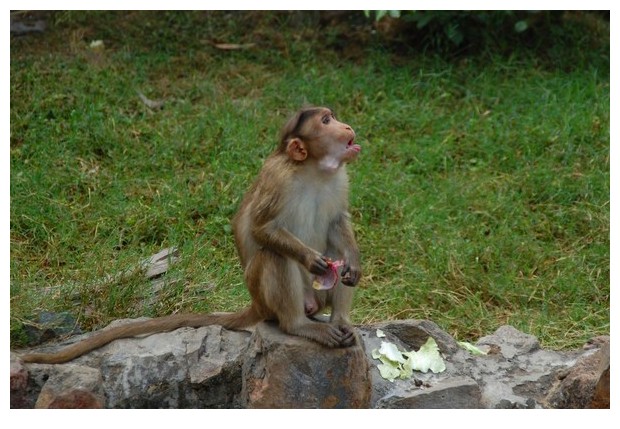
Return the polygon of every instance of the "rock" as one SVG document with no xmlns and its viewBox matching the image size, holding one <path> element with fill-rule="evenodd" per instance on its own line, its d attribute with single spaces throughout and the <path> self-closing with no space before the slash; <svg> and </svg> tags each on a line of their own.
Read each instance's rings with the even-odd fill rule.
<svg viewBox="0 0 620 429">
<path fill-rule="evenodd" d="M 81 332 L 74 317 L 70 314 L 65 312 L 61 313 L 41 312 L 38 316 L 36 323 L 24 324 L 24 331 L 27 337 L 27 344 L 31 346 L 37 345 L 64 336 L 80 334 Z"/>
<path fill-rule="evenodd" d="M 575 408 L 579 409 L 592 407 L 599 408 L 609 408 L 609 337 L 602 341 L 597 341 L 600 348 L 588 350 L 575 364 L 557 375 L 557 380 L 550 392 L 547 399 L 548 406 L 552 408 Z"/>
<path fill-rule="evenodd" d="M 375 407 L 384 406 L 380 404 L 413 403 L 414 399 L 409 399 L 412 393 L 422 390 L 419 385 L 435 386 L 443 382 L 446 377 L 459 377 L 462 373 L 461 369 L 455 365 L 466 360 L 469 356 L 465 351 L 461 349 L 453 338 L 432 321 L 415 319 L 390 322 L 384 322 L 360 328 L 365 345 L 366 354 L 371 366 L 372 387 L 371 406 Z M 435 339 L 446 364 L 446 371 L 439 374 L 416 372 L 415 378 L 391 382 L 381 377 L 377 367 L 380 361 L 372 358 L 372 350 L 380 348 L 382 342 L 387 341 L 393 343 L 401 350 L 405 351 L 418 350 L 430 337 Z M 386 336 L 382 339 L 376 336 L 377 329 L 382 330 Z M 421 403 L 425 399 L 419 398 L 417 403 Z"/>
<path fill-rule="evenodd" d="M 368 363 L 361 345 L 345 348 L 330 349 L 315 342 L 299 337 L 284 334 L 273 323 L 260 323 L 256 329 L 243 365 L 243 377 L 242 404 L 248 408 L 368 408 L 371 388 Z"/>
<path fill-rule="evenodd" d="M 48 378 L 42 388 L 35 405 L 35 408 L 104 408 L 105 404 L 105 398 L 102 383 L 101 372 L 97 369 L 85 366 L 73 364 L 66 364 L 64 365 L 41 365 L 48 373 Z"/>
<path fill-rule="evenodd" d="M 89 391 L 80 389 L 74 389 L 54 397 L 53 399 L 45 408 L 52 409 L 98 409 L 103 408 L 103 399 Z M 37 406 L 36 408 L 44 408 L 44 407 Z M 42 391 L 42 397 L 44 395 Z"/>
<path fill-rule="evenodd" d="M 557 374 L 575 364 L 577 354 L 569 352 L 559 352 L 538 349 L 538 342 L 536 338 L 514 330 L 500 329 L 496 333 L 479 341 L 478 344 L 490 344 L 495 352 L 469 360 L 469 365 L 464 367 L 480 385 L 482 395 L 481 402 L 485 408 L 542 408 L 546 407 L 545 399 Z"/>
<path fill-rule="evenodd" d="M 27 366 L 30 371 L 30 390 L 41 390 L 41 396 L 45 393 L 42 388 L 46 383 L 46 379 L 59 378 L 54 375 L 59 369 L 74 364 L 96 370 L 100 373 L 100 383 L 105 394 L 105 408 L 203 408 L 214 407 L 233 408 L 238 407 L 238 395 L 241 389 L 241 372 L 242 358 L 251 334 L 246 331 L 227 331 L 216 325 L 197 329 L 189 328 L 137 338 L 120 339 L 76 359 L 69 363 L 60 365 L 43 365 L 31 364 Z M 58 382 L 62 387 L 54 387 L 54 398 L 60 397 L 56 403 L 67 403 L 71 396 L 64 395 L 74 387 L 70 382 L 60 377 Z M 80 390 L 72 396 L 84 400 L 86 395 Z M 110 326 L 117 326 L 134 320 L 114 321 Z M 45 398 L 44 406 L 51 405 L 54 400 Z M 76 342 L 73 338 L 66 343 Z"/>
<path fill-rule="evenodd" d="M 445 354 L 451 354 L 456 353 L 459 349 L 457 342 L 448 334 L 432 321 L 426 320 L 419 320 L 409 319 L 390 322 L 379 323 L 372 326 L 373 329 L 382 329 L 386 334 L 390 333 L 399 339 L 408 350 L 418 350 L 427 340 L 430 337 L 434 338 L 441 352 Z"/>
<path fill-rule="evenodd" d="M 478 339 L 477 346 L 489 346 L 493 350 L 498 349 L 505 359 L 510 359 L 519 354 L 525 354 L 537 350 L 540 346 L 536 337 L 519 331 L 511 326 L 505 325 L 497 329 L 494 334 Z"/>
<path fill-rule="evenodd" d="M 30 398 L 27 391 L 28 387 L 28 372 L 20 360 L 15 355 L 11 354 L 10 365 L 10 408 L 32 408 L 34 404 L 34 400 Z"/>
<path fill-rule="evenodd" d="M 407 320 L 366 326 L 361 328 L 367 356 L 371 365 L 372 390 L 371 407 L 394 407 L 406 404 L 412 407 L 416 404 L 451 403 L 455 406 L 468 406 L 486 408 L 545 408 L 545 400 L 557 373 L 573 365 L 579 353 L 564 353 L 540 349 L 537 339 L 508 326 L 498 329 L 495 333 L 480 340 L 479 347 L 490 351 L 487 355 L 475 356 L 461 348 L 454 339 L 432 322 L 426 321 Z M 424 342 L 430 335 L 437 341 L 446 365 L 446 371 L 438 374 L 416 372 L 413 379 L 389 381 L 382 378 L 376 367 L 380 362 L 372 358 L 372 349 L 379 348 L 382 341 L 392 342 L 401 350 L 416 350 Z M 477 385 L 477 394 L 471 402 L 464 401 L 460 392 L 467 388 L 475 388 L 471 385 L 472 379 Z M 447 380 L 468 380 L 465 386 L 445 384 Z M 425 396 L 419 384 L 431 387 L 429 396 Z M 378 327 L 385 333 L 386 338 L 377 338 L 376 333 Z M 438 401 L 433 392 L 440 392 Z M 434 398 L 426 403 L 426 398 Z"/>
<path fill-rule="evenodd" d="M 11 408 L 54 407 L 159 408 L 554 408 L 609 408 L 609 337 L 596 337 L 583 350 L 559 351 L 541 349 L 535 337 L 506 325 L 478 341 L 478 346 L 489 351 L 487 355 L 475 356 L 459 347 L 453 338 L 430 321 L 408 320 L 365 326 L 358 328 L 360 344 L 350 348 L 330 349 L 303 338 L 283 334 L 274 324 L 261 323 L 252 331 L 229 331 L 218 326 L 187 328 L 143 337 L 118 340 L 65 364 L 55 365 L 22 364 L 15 354 L 11 353 Z M 371 353 L 383 341 L 393 342 L 400 350 L 416 350 L 431 336 L 437 342 L 447 369 L 439 374 L 415 372 L 413 378 L 391 382 L 381 377 Z M 375 331 L 381 328 L 387 337 L 378 338 Z M 72 337 L 63 344 L 77 342 L 80 337 Z M 118 320 L 114 325 L 128 322 Z"/>
<path fill-rule="evenodd" d="M 429 387 L 421 386 L 411 391 L 406 391 L 400 390 L 389 395 L 378 401 L 376 408 L 391 408 L 434 409 L 459 409 L 482 408 L 480 400 L 481 396 L 480 388 L 474 379 L 466 377 L 456 377 L 444 379 Z"/>
<path fill-rule="evenodd" d="M 370 365 L 370 374 L 372 385 L 370 407 L 378 407 L 382 400 L 394 394 L 400 399 L 399 393 L 394 392 L 406 392 L 411 389 L 416 389 L 415 385 L 416 381 L 423 383 L 428 381 L 428 376 L 424 374 L 417 374 L 416 379 L 390 381 L 381 377 L 381 376 L 376 366 L 382 362 L 372 357 L 372 350 L 380 348 L 383 341 L 389 342 L 395 344 L 399 350 L 408 351 L 412 350 L 411 343 L 411 339 L 415 334 L 419 334 L 416 323 L 418 321 L 398 321 L 400 322 L 381 323 L 359 328 L 360 334 L 363 341 L 366 357 Z M 386 336 L 379 338 L 376 334 L 378 329 L 382 330 Z M 409 341 L 404 343 L 398 335 L 402 336 Z M 428 337 L 427 335 L 421 343 L 425 342 Z M 414 335 L 410 334 L 412 330 Z M 407 328 L 411 327 L 411 331 Z"/>
<path fill-rule="evenodd" d="M 20 36 L 31 33 L 43 33 L 47 26 L 46 21 L 42 20 L 38 20 L 33 23 L 26 23 L 18 20 L 11 15 L 10 26 L 10 32 L 15 35 Z"/>
<path fill-rule="evenodd" d="M 610 348 L 609 337 L 607 337 L 607 343 L 602 346 L 600 353 L 598 371 L 600 375 L 594 391 L 594 396 L 589 408 L 610 408 Z"/>
<path fill-rule="evenodd" d="M 241 374 L 242 354 L 245 350 L 250 336 L 248 332 L 236 332 L 225 330 L 218 326 L 195 328 L 182 328 L 170 333 L 154 334 L 144 338 L 118 340 L 105 347 L 102 351 L 100 366 L 106 392 L 107 408 L 198 408 L 221 407 L 233 408 L 237 406 L 236 398 L 241 388 Z"/>
<path fill-rule="evenodd" d="M 11 408 L 103 408 L 105 404 L 104 392 L 102 388 L 102 382 L 99 370 L 85 366 L 72 364 L 58 365 L 48 365 L 32 364 L 28 365 L 30 372 L 26 371 L 25 367 L 16 355 L 11 354 Z"/>
</svg>

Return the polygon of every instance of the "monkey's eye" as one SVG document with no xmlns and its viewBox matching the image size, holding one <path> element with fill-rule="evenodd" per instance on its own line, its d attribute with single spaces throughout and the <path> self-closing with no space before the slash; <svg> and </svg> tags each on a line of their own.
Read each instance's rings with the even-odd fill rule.
<svg viewBox="0 0 620 429">
<path fill-rule="evenodd" d="M 324 117 L 323 115 L 322 122 L 323 124 L 327 125 L 330 121 L 332 117 L 332 115 L 325 115 Z"/>
</svg>

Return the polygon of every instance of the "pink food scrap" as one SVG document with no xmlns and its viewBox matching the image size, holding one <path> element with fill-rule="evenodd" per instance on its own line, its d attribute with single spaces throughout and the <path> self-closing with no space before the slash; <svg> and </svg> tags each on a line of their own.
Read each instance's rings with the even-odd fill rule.
<svg viewBox="0 0 620 429">
<path fill-rule="evenodd" d="M 339 280 L 340 275 L 339 274 L 338 269 L 344 265 L 344 260 L 339 260 L 333 261 L 329 260 L 328 263 L 329 268 L 325 274 L 320 276 L 315 276 L 315 278 L 312 287 L 317 290 L 327 290 L 332 289 L 336 285 Z"/>
</svg>

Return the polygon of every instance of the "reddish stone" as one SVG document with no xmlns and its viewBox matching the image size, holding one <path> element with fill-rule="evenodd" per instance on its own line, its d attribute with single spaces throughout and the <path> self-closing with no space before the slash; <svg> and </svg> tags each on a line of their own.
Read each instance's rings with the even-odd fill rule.
<svg viewBox="0 0 620 429">
<path fill-rule="evenodd" d="M 33 401 L 28 395 L 27 389 L 28 385 L 28 372 L 19 359 L 11 353 L 10 366 L 10 408 L 31 408 Z"/>
<path fill-rule="evenodd" d="M 105 407 L 100 398 L 88 391 L 80 389 L 70 390 L 54 397 L 47 407 L 50 409 L 100 409 Z"/>
<path fill-rule="evenodd" d="M 361 345 L 345 348 L 330 349 L 315 342 L 298 337 L 284 334 L 273 324 L 261 323 L 257 327 L 251 342 L 250 349 L 243 368 L 242 401 L 247 408 L 366 408 L 370 407 L 371 384 L 368 362 Z"/>
</svg>

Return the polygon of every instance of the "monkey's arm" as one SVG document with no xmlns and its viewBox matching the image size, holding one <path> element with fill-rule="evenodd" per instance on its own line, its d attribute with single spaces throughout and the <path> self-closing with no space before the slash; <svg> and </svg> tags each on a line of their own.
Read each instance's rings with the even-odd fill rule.
<svg viewBox="0 0 620 429">
<path fill-rule="evenodd" d="M 266 161 L 257 185 L 248 202 L 241 209 L 248 212 L 245 217 L 249 231 L 257 245 L 263 248 L 293 259 L 301 263 L 311 273 L 320 275 L 325 273 L 329 268 L 326 260 L 319 252 L 309 247 L 285 227 L 286 212 L 285 208 L 290 202 L 285 190 L 289 187 L 295 172 L 289 165 L 285 156 L 272 156 Z"/>
<path fill-rule="evenodd" d="M 361 271 L 360 252 L 354 234 L 349 213 L 345 211 L 335 220 L 330 225 L 328 236 L 328 248 L 344 259 L 344 266 L 341 273 L 342 277 L 342 283 L 349 286 L 356 286 L 361 277 Z"/>
<path fill-rule="evenodd" d="M 313 274 L 320 275 L 325 274 L 330 267 L 325 257 L 315 250 L 306 245 L 288 230 L 282 226 L 275 219 L 255 226 L 252 231 L 254 238 L 258 244 L 279 254 L 293 258 L 305 266 L 307 270 Z"/>
</svg>

